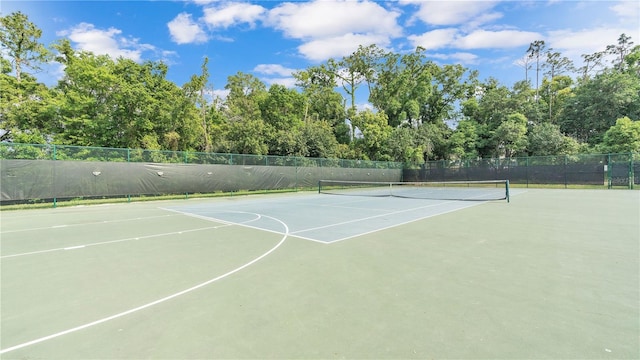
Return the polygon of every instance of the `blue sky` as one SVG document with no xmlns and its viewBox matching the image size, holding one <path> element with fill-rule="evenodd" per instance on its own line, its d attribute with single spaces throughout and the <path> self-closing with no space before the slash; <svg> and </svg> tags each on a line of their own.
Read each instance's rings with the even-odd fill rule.
<svg viewBox="0 0 640 360">
<path fill-rule="evenodd" d="M 459 1 L 400 0 L 396 1 L 342 0 L 295 1 L 213 1 L 209 0 L 163 1 L 13 1 L 2 0 L 0 10 L 3 16 L 15 11 L 22 11 L 43 31 L 42 43 L 49 45 L 61 38 L 68 38 L 76 49 L 140 60 L 165 61 L 169 66 L 168 79 L 182 86 L 192 75 L 199 74 L 204 56 L 209 57 L 210 84 L 216 94 L 223 96 L 227 77 L 239 71 L 255 75 L 268 85 L 276 83 L 292 87 L 294 82 L 291 72 L 324 62 L 329 58 L 338 59 L 353 52 L 360 45 L 376 44 L 382 48 L 399 53 L 411 52 L 418 46 L 426 47 L 429 58 L 441 64 L 458 63 L 470 69 L 479 70 L 481 78 L 495 77 L 507 86 L 524 78 L 524 68 L 515 63 L 525 55 L 530 43 L 536 40 L 544 40 L 547 46 L 574 60 L 577 66 L 582 66 L 581 55 L 604 50 L 607 45 L 616 43 L 620 34 L 627 33 L 635 44 L 640 44 L 640 1 L 491 1 L 487 0 Z M 63 72 L 59 66 L 51 66 L 36 75 L 45 83 L 54 84 Z M 359 98 L 363 106 L 367 96 Z"/>
</svg>

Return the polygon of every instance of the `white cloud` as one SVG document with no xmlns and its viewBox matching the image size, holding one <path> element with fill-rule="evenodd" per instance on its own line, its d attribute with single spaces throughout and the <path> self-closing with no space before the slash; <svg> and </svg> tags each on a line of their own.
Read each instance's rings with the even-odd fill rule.
<svg viewBox="0 0 640 360">
<path fill-rule="evenodd" d="M 434 30 L 420 35 L 412 35 L 408 37 L 409 41 L 415 46 L 421 46 L 428 50 L 432 50 L 444 48 L 472 49 L 501 48 L 512 48 L 530 44 L 532 41 L 541 39 L 542 35 L 532 32 L 513 30 L 487 31 L 489 30 L 476 30 L 468 34 L 463 34 L 459 30 L 452 28 Z"/>
<path fill-rule="evenodd" d="M 223 89 L 214 89 L 211 93 L 212 97 L 216 97 L 224 100 L 229 95 L 230 91 L 231 90 Z"/>
<path fill-rule="evenodd" d="M 454 63 L 466 64 L 469 65 L 478 63 L 479 57 L 474 54 L 466 52 L 454 52 L 456 53 L 440 54 L 430 54 L 429 56 L 436 59 L 447 60 L 453 60 Z"/>
<path fill-rule="evenodd" d="M 184 13 L 180 13 L 172 20 L 167 24 L 172 40 L 178 44 L 197 43 L 202 43 L 208 40 L 206 33 L 202 29 L 199 24 L 193 21 L 190 14 Z"/>
<path fill-rule="evenodd" d="M 416 47 L 420 46 L 428 50 L 432 50 L 449 47 L 453 45 L 455 40 L 458 35 L 458 30 L 454 28 L 447 28 L 445 29 L 439 29 L 427 32 L 421 35 L 412 35 L 408 36 L 408 40 Z"/>
<path fill-rule="evenodd" d="M 246 23 L 254 27 L 256 22 L 267 10 L 261 6 L 247 3 L 238 3 L 230 2 L 214 7 L 209 7 L 204 9 L 204 15 L 203 19 L 206 24 L 214 28 L 227 28 L 234 25 Z"/>
<path fill-rule="evenodd" d="M 290 89 L 296 87 L 296 79 L 292 77 L 281 77 L 283 78 L 277 77 L 279 78 L 264 78 L 260 80 L 263 80 L 266 84 L 271 85 L 278 84 Z"/>
<path fill-rule="evenodd" d="M 456 41 L 455 48 L 468 49 L 497 48 L 512 48 L 530 44 L 533 41 L 541 39 L 541 35 L 535 32 L 512 30 L 491 31 L 483 30 L 476 30 L 464 36 L 459 37 Z"/>
<path fill-rule="evenodd" d="M 619 17 L 633 19 L 637 21 L 640 17 L 640 3 L 636 1 L 619 1 L 614 5 L 609 8 L 616 13 Z"/>
<path fill-rule="evenodd" d="M 488 12 L 498 3 L 495 1 L 459 1 L 455 0 L 443 1 L 407 0 L 401 0 L 400 4 L 406 5 L 407 4 L 418 5 L 419 9 L 414 16 L 427 24 L 442 26 L 448 25 L 467 24 L 472 21 L 477 25 L 483 22 L 493 20 L 502 16 L 500 13 L 492 12 Z"/>
<path fill-rule="evenodd" d="M 346 56 L 354 52 L 361 45 L 367 46 L 371 44 L 375 44 L 382 47 L 390 44 L 391 39 L 402 35 L 402 28 L 397 24 L 397 19 L 400 15 L 399 11 L 388 10 L 376 3 L 368 0 L 360 1 L 339 0 L 331 1 L 316 0 L 311 2 L 293 3 L 283 3 L 270 10 L 265 24 L 283 32 L 286 37 L 304 40 L 303 44 L 298 47 L 299 53 L 308 60 L 315 61 L 322 61 L 334 57 Z"/>
<path fill-rule="evenodd" d="M 328 38 L 322 38 L 308 42 L 298 47 L 299 52 L 306 58 L 312 61 L 322 61 L 331 58 L 337 58 L 349 55 L 356 51 L 359 45 L 367 46 L 371 44 L 375 44 L 381 47 L 389 46 L 390 39 L 383 35 L 362 35 L 349 33 L 345 35 Z"/>
<path fill-rule="evenodd" d="M 578 31 L 566 30 L 558 30 L 549 32 L 547 43 L 547 47 L 559 51 L 564 55 L 576 61 L 580 60 L 582 54 L 591 54 L 605 50 L 607 45 L 616 44 L 619 37 L 622 33 L 633 34 L 632 28 L 608 28 L 598 28 L 586 29 Z"/>
<path fill-rule="evenodd" d="M 401 13 L 394 11 L 389 11 L 375 2 L 365 1 L 346 1 L 342 0 L 332 1 L 317 0 L 312 2 L 296 3 L 285 3 L 276 7 L 269 12 L 267 23 L 272 26 L 284 32 L 286 36 L 299 39 L 310 39 L 334 37 L 348 33 L 366 33 L 387 34 L 387 36 L 399 36 L 402 31 L 396 20 Z"/>
<path fill-rule="evenodd" d="M 120 57 L 126 58 L 139 62 L 141 59 L 142 52 L 148 50 L 155 50 L 154 46 L 147 44 L 140 44 L 137 39 L 126 38 L 121 35 L 122 31 L 112 27 L 106 30 L 98 29 L 92 24 L 86 23 L 81 23 L 70 29 L 58 32 L 57 36 L 64 36 L 76 44 L 78 49 L 91 52 L 97 55 L 109 55 L 114 59 Z"/>
<path fill-rule="evenodd" d="M 285 77 L 290 76 L 293 72 L 297 71 L 296 69 L 286 68 L 281 65 L 277 64 L 259 64 L 252 70 L 255 72 L 264 74 L 269 75 L 279 75 Z"/>
</svg>

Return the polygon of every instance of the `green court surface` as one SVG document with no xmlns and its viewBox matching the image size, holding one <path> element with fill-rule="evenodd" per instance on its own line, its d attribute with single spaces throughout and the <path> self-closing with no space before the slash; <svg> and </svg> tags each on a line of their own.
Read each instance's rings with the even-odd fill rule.
<svg viewBox="0 0 640 360">
<path fill-rule="evenodd" d="M 341 196 L 304 193 L 209 199 L 197 199 L 1 212 L 1 277 L 1 359 L 316 359 L 350 358 L 393 359 L 640 359 L 640 191 L 515 189 L 510 201 L 474 202 Z"/>
</svg>

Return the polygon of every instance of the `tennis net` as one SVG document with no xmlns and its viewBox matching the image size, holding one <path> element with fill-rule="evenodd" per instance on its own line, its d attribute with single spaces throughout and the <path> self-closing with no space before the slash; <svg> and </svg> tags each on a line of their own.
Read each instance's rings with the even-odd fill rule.
<svg viewBox="0 0 640 360">
<path fill-rule="evenodd" d="M 351 181 L 319 180 L 318 193 L 325 194 L 384 197 L 393 197 L 444 200 L 477 201 L 502 200 L 509 200 L 509 180 L 469 181 L 427 182 L 381 182 Z"/>
</svg>

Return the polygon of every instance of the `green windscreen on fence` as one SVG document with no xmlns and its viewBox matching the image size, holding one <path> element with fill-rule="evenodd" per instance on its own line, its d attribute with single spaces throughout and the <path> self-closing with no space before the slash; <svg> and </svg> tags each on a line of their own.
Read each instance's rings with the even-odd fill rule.
<svg viewBox="0 0 640 360">
<path fill-rule="evenodd" d="M 355 161 L 345 161 L 338 159 L 319 159 L 267 156 L 143 151 L 139 150 L 87 148 L 56 146 L 30 146 L 18 144 L 0 145 L 0 185 L 0 201 L 11 202 L 39 199 L 58 199 L 84 197 L 106 197 L 204 193 L 315 188 L 319 179 L 387 181 L 400 181 L 403 167 L 398 163 Z"/>
<path fill-rule="evenodd" d="M 511 184 L 536 185 L 558 185 L 565 186 L 574 185 L 600 187 L 621 187 L 632 188 L 640 183 L 640 176 L 636 176 L 640 171 L 640 154 L 589 154 L 531 157 L 499 159 L 455 160 L 430 161 L 423 164 L 406 167 L 403 172 L 403 181 L 471 181 L 508 179 Z"/>
</svg>

